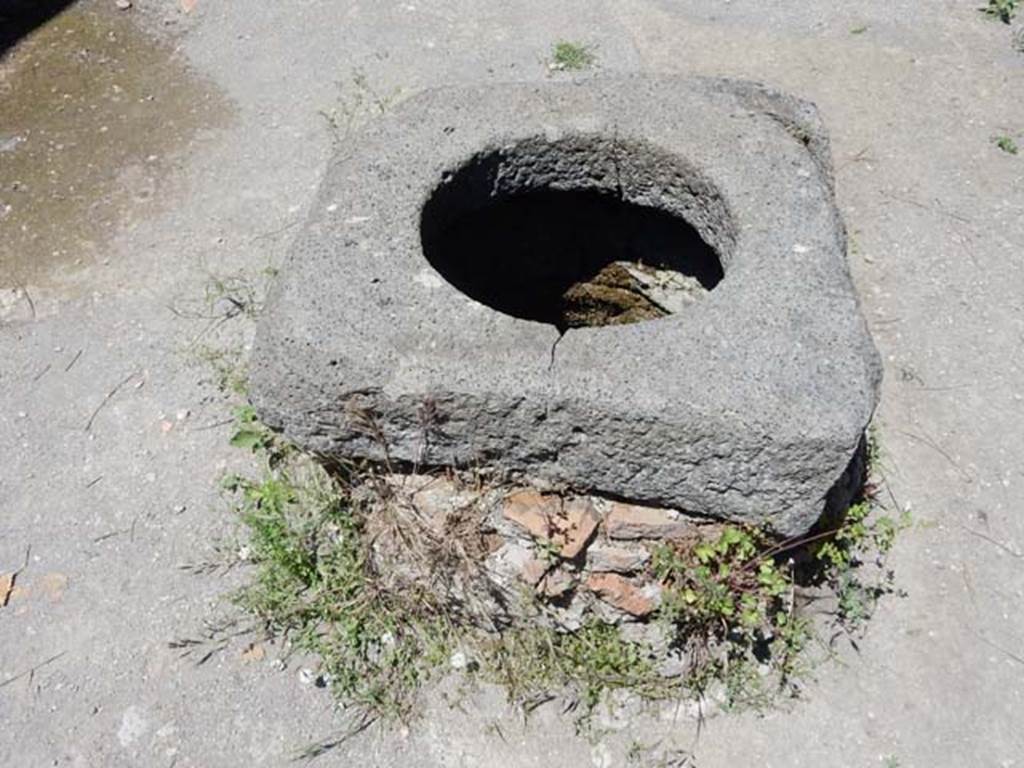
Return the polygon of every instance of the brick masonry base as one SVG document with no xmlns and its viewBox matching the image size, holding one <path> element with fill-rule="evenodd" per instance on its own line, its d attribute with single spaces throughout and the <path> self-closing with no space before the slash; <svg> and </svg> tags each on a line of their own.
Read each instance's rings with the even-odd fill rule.
<svg viewBox="0 0 1024 768">
<path fill-rule="evenodd" d="M 531 487 L 491 485 L 466 477 L 391 474 L 359 492 L 366 506 L 377 569 L 436 593 L 434 597 L 459 604 L 464 613 L 483 626 L 492 628 L 538 622 L 574 631 L 590 617 L 619 624 L 641 624 L 657 609 L 662 589 L 649 570 L 653 549 L 664 542 L 691 543 L 718 535 L 722 525 L 692 517 L 675 510 L 636 505 L 592 496 L 544 492 Z M 395 525 L 405 528 L 397 535 Z"/>
</svg>

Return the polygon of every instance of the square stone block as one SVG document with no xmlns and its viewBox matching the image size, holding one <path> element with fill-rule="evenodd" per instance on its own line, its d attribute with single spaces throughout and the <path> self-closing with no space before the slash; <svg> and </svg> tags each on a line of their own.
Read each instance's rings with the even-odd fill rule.
<svg viewBox="0 0 1024 768">
<path fill-rule="evenodd" d="M 421 466 L 487 467 L 573 489 L 801 534 L 817 522 L 829 495 L 842 497 L 850 466 L 875 406 L 882 371 L 847 270 L 845 231 L 835 204 L 828 140 L 814 106 L 755 83 L 637 75 L 586 80 L 438 88 L 410 98 L 356 137 L 331 163 L 308 221 L 296 239 L 261 319 L 254 352 L 251 397 L 264 421 L 307 449 L 338 458 L 362 458 Z"/>
</svg>

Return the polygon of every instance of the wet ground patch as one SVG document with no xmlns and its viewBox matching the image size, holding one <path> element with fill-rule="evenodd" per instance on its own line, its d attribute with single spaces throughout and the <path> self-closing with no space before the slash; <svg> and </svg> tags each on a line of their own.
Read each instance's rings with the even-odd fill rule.
<svg viewBox="0 0 1024 768">
<path fill-rule="evenodd" d="M 213 88 L 190 73 L 172 45 L 143 33 L 125 12 L 74 7 L 46 22 L 0 58 L 0 225 L 5 232 L 0 242 L 0 286 L 61 283 L 68 274 L 107 258 L 103 245 L 121 228 L 167 204 L 162 198 L 166 177 L 177 165 L 176 157 L 202 130 L 222 125 L 228 113 L 225 102 Z"/>
</svg>

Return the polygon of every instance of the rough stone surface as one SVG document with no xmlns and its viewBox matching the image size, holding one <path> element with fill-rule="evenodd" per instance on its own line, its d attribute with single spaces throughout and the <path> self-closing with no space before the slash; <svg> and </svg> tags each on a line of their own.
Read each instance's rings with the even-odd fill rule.
<svg viewBox="0 0 1024 768">
<path fill-rule="evenodd" d="M 606 544 L 596 543 L 587 550 L 587 566 L 590 571 L 598 572 L 632 573 L 644 566 L 650 558 L 650 553 L 644 549 L 632 549 Z"/>
<path fill-rule="evenodd" d="M 616 539 L 655 539 L 678 538 L 686 536 L 693 532 L 693 521 L 672 510 L 614 502 L 611 506 L 606 519 L 606 527 L 609 537 Z"/>
<path fill-rule="evenodd" d="M 582 81 L 442 88 L 412 97 L 374 125 L 330 166 L 310 219 L 292 247 L 259 329 L 253 360 L 252 397 L 263 419 L 301 445 L 330 456 L 393 459 L 433 465 L 490 466 L 586 490 L 735 521 L 765 523 L 784 535 L 805 532 L 821 514 L 827 494 L 851 460 L 875 406 L 881 368 L 847 272 L 845 231 L 835 206 L 827 136 L 813 106 L 760 85 L 726 80 L 630 76 Z M 563 335 L 552 325 L 519 319 L 486 307 L 452 286 L 425 258 L 420 230 L 442 229 L 460 213 L 531 190 L 595 190 L 684 218 L 719 255 L 726 276 L 709 294 L 677 314 L 631 325 L 571 329 Z M 432 214 L 420 218 L 428 199 Z"/>
<path fill-rule="evenodd" d="M 459 488 L 456 483 L 445 478 L 422 477 L 414 477 L 410 480 L 403 483 L 403 490 L 410 494 L 412 503 L 419 512 L 433 520 L 443 521 L 446 517 L 461 508 L 474 502 L 475 496 Z"/>
<path fill-rule="evenodd" d="M 532 489 L 516 490 L 505 498 L 502 505 L 502 514 L 505 519 L 524 532 L 537 539 L 549 539 L 552 532 L 552 516 L 558 512 L 561 502 L 559 498 L 554 496 L 544 496 Z"/>
<path fill-rule="evenodd" d="M 579 556 L 587 546 L 598 530 L 600 519 L 592 504 L 584 499 L 570 499 L 563 503 L 562 515 L 554 520 L 554 526 L 556 530 L 555 540 L 560 544 L 560 553 L 562 557 L 570 560 Z"/>
<path fill-rule="evenodd" d="M 538 585 L 538 590 L 546 597 L 550 599 L 558 598 L 568 593 L 575 585 L 575 581 L 572 575 L 564 569 L 559 568 L 547 572 L 540 581 Z"/>
<path fill-rule="evenodd" d="M 602 600 L 616 608 L 636 617 L 648 616 L 657 607 L 659 590 L 656 584 L 640 585 L 622 575 L 613 573 L 595 573 L 587 577 L 586 585 Z"/>
<path fill-rule="evenodd" d="M 550 566 L 535 556 L 534 551 L 513 542 L 508 542 L 489 557 L 487 563 L 488 569 L 498 580 L 507 582 L 517 578 L 530 586 L 538 585 Z"/>
</svg>

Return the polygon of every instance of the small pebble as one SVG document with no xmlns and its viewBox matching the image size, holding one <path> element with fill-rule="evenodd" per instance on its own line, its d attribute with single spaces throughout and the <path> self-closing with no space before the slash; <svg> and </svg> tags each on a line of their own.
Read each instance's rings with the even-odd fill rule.
<svg viewBox="0 0 1024 768">
<path fill-rule="evenodd" d="M 298 671 L 298 681 L 304 685 L 310 685 L 314 683 L 316 676 L 312 670 L 304 667 Z"/>
<path fill-rule="evenodd" d="M 456 651 L 451 656 L 449 661 L 452 668 L 458 670 L 465 669 L 467 666 L 467 659 L 465 654 L 461 651 Z"/>
<path fill-rule="evenodd" d="M 115 5 L 118 9 L 123 10 L 127 10 L 131 8 L 132 4 L 131 0 L 116 0 Z"/>
</svg>

